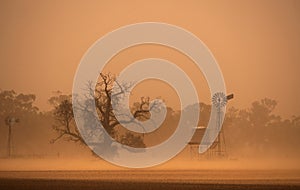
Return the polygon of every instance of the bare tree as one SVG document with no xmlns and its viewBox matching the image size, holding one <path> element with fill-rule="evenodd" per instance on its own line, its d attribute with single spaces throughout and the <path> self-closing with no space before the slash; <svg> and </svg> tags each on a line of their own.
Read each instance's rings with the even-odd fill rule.
<svg viewBox="0 0 300 190">
<path fill-rule="evenodd" d="M 75 125 L 74 121 L 74 117 L 71 99 L 71 95 L 64 95 L 60 94 L 57 96 L 51 97 L 49 100 L 50 104 L 54 105 L 53 115 L 56 121 L 57 122 L 53 125 L 53 129 L 58 132 L 59 136 L 49 142 L 54 143 L 61 138 L 65 137 L 67 140 L 71 141 L 84 143 L 84 141 Z"/>
<path fill-rule="evenodd" d="M 115 77 L 111 74 L 104 74 L 100 73 L 99 81 L 97 83 L 94 89 L 92 83 L 87 84 L 87 96 L 91 97 L 91 101 L 95 101 L 96 108 L 98 115 L 98 117 L 103 127 L 109 135 L 117 141 L 129 146 L 138 147 L 146 147 L 140 134 L 139 134 L 128 131 L 123 135 L 117 134 L 116 127 L 121 125 L 119 123 L 126 122 L 135 122 L 131 119 L 122 121 L 118 121 L 113 111 L 112 101 L 113 95 L 116 101 L 120 101 L 119 96 L 128 92 L 132 84 L 121 84 L 117 82 Z M 51 141 L 53 143 L 62 138 L 71 141 L 85 143 L 83 139 L 75 125 L 71 99 L 71 95 L 63 95 L 59 95 L 51 98 L 49 101 L 54 107 L 53 114 L 56 120 L 56 125 L 55 123 L 54 128 L 59 134 L 56 138 Z M 144 120 L 149 119 L 150 115 L 150 110 L 154 108 L 153 104 L 150 108 L 149 103 L 150 99 L 142 97 L 140 103 L 135 103 L 132 109 L 132 114 L 134 119 Z M 112 93 L 114 82 L 118 85 L 119 93 L 113 94 Z M 85 105 L 80 105 L 80 109 L 89 110 L 85 107 L 89 107 L 90 102 L 85 102 Z M 89 122 L 93 122 L 93 119 L 89 119 L 88 123 Z M 92 126 L 92 123 L 87 124 Z M 123 139 L 127 139 L 126 141 Z"/>
<path fill-rule="evenodd" d="M 143 97 L 141 98 L 141 102 L 135 103 L 131 110 L 132 112 L 133 118 L 131 119 L 119 121 L 113 111 L 112 102 L 113 97 L 117 105 L 121 99 L 121 95 L 126 93 L 130 93 L 129 90 L 133 84 L 120 84 L 113 75 L 109 73 L 105 75 L 100 72 L 100 81 L 96 85 L 94 96 L 95 96 L 95 102 L 99 117 L 101 122 L 103 126 L 109 134 L 113 137 L 115 132 L 115 127 L 122 123 L 127 123 L 134 122 L 133 119 L 146 120 L 150 118 L 150 112 L 157 104 L 153 104 L 150 108 L 150 99 L 148 96 L 147 98 Z M 118 85 L 119 92 L 112 94 L 114 82 Z M 92 88 L 89 88 L 89 91 L 93 93 L 94 92 Z"/>
</svg>

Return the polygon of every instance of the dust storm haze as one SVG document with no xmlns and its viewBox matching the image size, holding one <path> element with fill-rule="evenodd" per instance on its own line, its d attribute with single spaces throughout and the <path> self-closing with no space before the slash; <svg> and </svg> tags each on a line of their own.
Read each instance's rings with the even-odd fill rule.
<svg viewBox="0 0 300 190">
<path fill-rule="evenodd" d="M 164 164 L 150 168 L 150 170 L 237 170 L 285 169 L 292 170 L 300 170 L 300 137 L 300 91 L 299 87 L 300 55 L 300 2 L 295 0 L 283 1 L 223 1 L 90 1 L 85 3 L 78 1 L 1 1 L 0 6 L 0 50 L 0 171 L 43 170 L 128 170 L 108 163 L 93 154 L 77 135 L 74 120 L 70 123 L 74 137 L 64 137 L 57 139 L 60 135 L 61 119 L 57 116 L 60 100 L 65 101 L 72 91 L 72 85 L 77 66 L 85 52 L 95 41 L 109 32 L 125 25 L 142 22 L 160 22 L 172 24 L 189 30 L 205 43 L 215 57 L 223 73 L 228 93 L 234 92 L 235 98 L 228 103 L 223 126 L 226 145 L 226 159 L 212 158 L 207 155 L 194 155 L 192 147 L 188 146 L 174 158 Z M 189 58 L 177 50 L 164 46 L 147 44 L 131 47 L 119 53 L 111 59 L 102 72 L 116 76 L 127 66 L 135 61 L 150 57 L 155 57 L 169 60 L 185 71 L 195 86 L 201 103 L 180 110 L 180 102 L 175 90 L 166 83 L 156 80 L 146 80 L 137 85 L 133 90 L 130 97 L 130 104 L 133 110 L 140 105 L 140 97 L 162 98 L 167 106 L 167 116 L 160 129 L 145 135 L 136 134 L 132 136 L 133 146 L 152 147 L 164 141 L 175 131 L 182 111 L 193 112 L 196 106 L 200 107 L 199 126 L 207 126 L 211 109 L 211 97 L 207 83 L 202 73 Z M 4 119 L 10 114 L 20 118 L 20 122 L 12 126 L 12 157 L 7 159 L 8 128 Z M 127 134 L 118 125 L 111 134 L 115 139 Z"/>
</svg>

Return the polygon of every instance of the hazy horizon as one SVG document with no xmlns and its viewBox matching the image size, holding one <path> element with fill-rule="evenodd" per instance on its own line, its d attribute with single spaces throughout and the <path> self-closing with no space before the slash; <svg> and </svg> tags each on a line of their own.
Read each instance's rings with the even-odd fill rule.
<svg viewBox="0 0 300 190">
<path fill-rule="evenodd" d="M 76 1 L 72 3 L 43 1 L 17 2 L 5 1 L 1 2 L 0 15 L 2 32 L 1 37 L 0 84 L 1 90 L 14 89 L 19 92 L 32 93 L 37 95 L 36 105 L 43 110 L 49 110 L 47 100 L 55 91 L 60 90 L 65 93 L 71 93 L 72 84 L 76 69 L 83 55 L 93 43 L 107 33 L 120 27 L 129 24 L 141 22 L 161 22 L 173 24 L 191 31 L 204 42 L 213 53 L 223 72 L 228 93 L 233 92 L 237 98 L 229 104 L 241 108 L 247 107 L 255 100 L 267 97 L 278 100 L 279 104 L 276 112 L 285 117 L 300 114 L 300 103 L 298 99 L 300 92 L 298 87 L 300 66 L 299 62 L 300 36 L 300 2 L 292 0 L 287 1 L 232 1 L 228 3 L 224 1 L 218 2 L 191 1 L 187 3 L 178 1 L 150 2 L 135 2 L 103 1 L 83 4 Z M 154 47 L 147 47 L 137 48 L 133 47 L 121 53 L 110 62 L 112 69 L 117 61 L 119 66 L 135 60 L 151 56 L 168 59 L 183 67 L 193 80 L 203 102 L 209 103 L 210 97 L 207 91 L 206 83 L 200 71 L 194 71 L 189 62 L 183 55 L 168 48 Z M 140 89 L 147 89 L 147 85 Z M 175 104 L 170 99 L 170 104 Z"/>
<path fill-rule="evenodd" d="M 300 87 L 300 1 L 294 0 L 257 0 L 203 1 L 199 0 L 129 1 L 112 0 L 108 1 L 45 1 L 33 0 L 27 1 L 0 1 L 0 189 L 122 189 L 126 188 L 141 189 L 299 189 L 300 185 Z M 112 31 L 105 39 L 94 43 Z M 96 66 L 103 67 L 102 71 L 96 71 Z M 115 78 L 123 74 L 123 80 Z M 136 81 L 142 81 L 132 88 Z M 143 80 L 146 76 L 152 79 Z M 114 54 L 118 48 L 122 50 Z"/>
</svg>

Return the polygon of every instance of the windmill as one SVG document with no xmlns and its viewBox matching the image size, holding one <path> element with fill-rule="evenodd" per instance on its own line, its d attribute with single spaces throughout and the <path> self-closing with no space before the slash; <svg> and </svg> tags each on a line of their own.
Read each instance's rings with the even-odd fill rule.
<svg viewBox="0 0 300 190">
<path fill-rule="evenodd" d="M 18 118 L 16 118 L 8 116 L 7 118 L 6 116 L 5 123 L 8 127 L 8 135 L 7 150 L 8 157 L 11 157 L 12 149 L 12 126 L 20 121 Z"/>
<path fill-rule="evenodd" d="M 219 134 L 212 144 L 208 142 L 205 143 L 210 147 L 204 155 L 200 157 L 205 157 L 209 159 L 217 157 L 225 157 L 227 156 L 225 139 L 224 136 L 224 131 L 222 128 L 222 110 L 230 99 L 233 99 L 234 95 L 232 94 L 226 96 L 223 92 L 218 92 L 213 95 L 212 100 L 212 108 L 217 110 L 216 111 L 215 118 L 216 124 L 215 122 L 216 129 L 212 130 L 217 130 Z M 200 158 L 199 151 L 198 153 L 199 147 L 199 146 L 204 136 L 206 130 L 210 130 L 203 126 L 197 126 L 194 134 L 192 138 L 188 144 L 190 148 L 190 152 L 191 158 Z"/>
<path fill-rule="evenodd" d="M 218 157 L 225 157 L 227 156 L 226 145 L 224 134 L 224 130 L 222 127 L 222 119 L 223 121 L 222 114 L 222 108 L 225 107 L 228 101 L 229 100 L 234 98 L 234 95 L 232 94 L 226 96 L 223 92 L 218 92 L 213 95 L 212 100 L 213 105 L 214 109 L 217 109 L 216 119 L 216 123 L 217 129 L 219 132 L 219 134 L 216 140 L 212 146 L 211 148 L 216 149 L 215 151 Z"/>
</svg>

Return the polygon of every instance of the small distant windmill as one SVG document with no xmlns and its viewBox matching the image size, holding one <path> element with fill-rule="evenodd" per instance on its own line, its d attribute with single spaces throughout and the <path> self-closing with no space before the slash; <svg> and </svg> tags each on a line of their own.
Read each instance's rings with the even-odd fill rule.
<svg viewBox="0 0 300 190">
<path fill-rule="evenodd" d="M 227 156 L 226 145 L 224 135 L 224 131 L 222 128 L 222 108 L 224 108 L 228 101 L 229 100 L 234 98 L 234 97 L 233 93 L 227 96 L 222 92 L 218 92 L 213 95 L 212 100 L 212 104 L 213 109 L 216 109 L 216 119 L 216 125 L 218 133 L 218 135 L 215 141 L 211 144 L 210 142 L 206 142 L 207 145 L 208 143 L 210 147 L 207 151 L 206 154 L 203 154 L 203 157 L 210 159 L 218 157 L 225 157 Z M 207 127 L 203 126 L 197 126 L 194 134 L 192 138 L 189 143 L 191 158 L 195 157 L 200 158 L 199 152 L 199 146 L 205 134 L 206 130 L 208 130 Z"/>
<path fill-rule="evenodd" d="M 7 118 L 6 116 L 5 123 L 8 127 L 8 136 L 7 151 L 8 157 L 11 157 L 12 151 L 12 126 L 17 123 L 19 123 L 20 120 L 17 118 L 8 116 Z"/>
<path fill-rule="evenodd" d="M 222 117 L 222 108 L 227 104 L 228 100 L 233 99 L 235 95 L 231 94 L 227 96 L 222 92 L 218 92 L 214 94 L 212 98 L 213 106 L 217 109 L 216 122 L 219 132 L 220 131 L 216 141 L 215 142 L 213 146 L 217 148 L 216 152 L 218 156 L 222 157 L 227 156 L 226 145 L 225 141 L 224 132 L 222 128 L 222 119 L 224 119 L 220 117 Z"/>
</svg>

